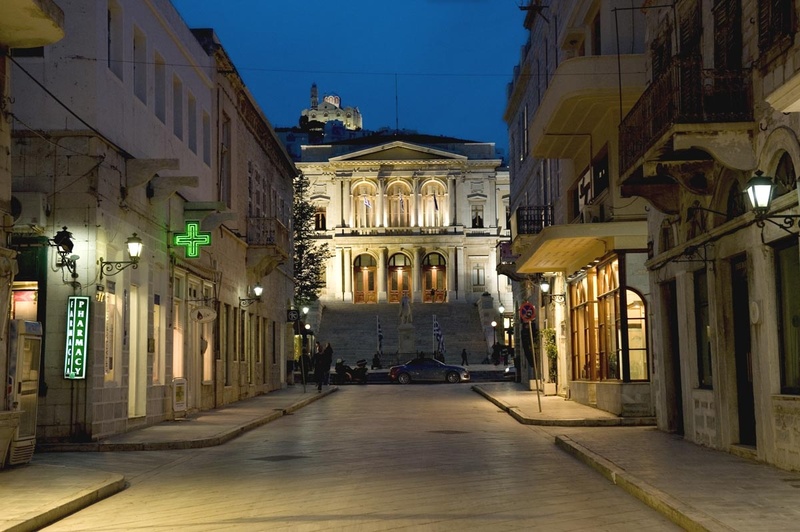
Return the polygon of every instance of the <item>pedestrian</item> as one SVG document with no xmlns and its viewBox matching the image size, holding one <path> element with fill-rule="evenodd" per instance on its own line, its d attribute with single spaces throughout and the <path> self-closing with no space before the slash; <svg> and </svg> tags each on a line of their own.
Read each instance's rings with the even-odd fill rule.
<svg viewBox="0 0 800 532">
<path fill-rule="evenodd" d="M 317 384 L 318 392 L 321 392 L 323 382 L 327 385 L 332 362 L 333 352 L 330 342 L 329 341 L 323 351 L 317 354 L 315 364 L 315 377 Z"/>
<path fill-rule="evenodd" d="M 382 369 L 382 365 L 380 356 L 379 352 L 376 352 L 373 357 L 372 362 L 371 369 Z"/>
<path fill-rule="evenodd" d="M 468 358 L 466 348 L 462 349 L 461 358 L 461 364 L 465 366 L 468 366 Z"/>
</svg>

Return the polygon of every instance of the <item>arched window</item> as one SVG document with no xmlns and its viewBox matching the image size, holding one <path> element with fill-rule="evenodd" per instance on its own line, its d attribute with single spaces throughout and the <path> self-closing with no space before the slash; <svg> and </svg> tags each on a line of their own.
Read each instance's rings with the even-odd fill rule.
<svg viewBox="0 0 800 532">
<path fill-rule="evenodd" d="M 431 181 L 423 186 L 421 192 L 421 199 L 420 226 L 425 227 L 440 227 L 444 225 L 445 215 L 445 210 L 447 206 L 446 200 L 447 200 L 445 189 L 439 182 Z"/>
<path fill-rule="evenodd" d="M 396 253 L 389 258 L 388 265 L 390 267 L 411 267 L 411 260 L 405 255 L 401 253 Z"/>
<path fill-rule="evenodd" d="M 773 198 L 776 198 L 790 192 L 795 190 L 797 177 L 792 160 L 789 154 L 784 152 L 779 161 L 776 169 L 774 178 L 775 188 L 773 194 Z"/>
<path fill-rule="evenodd" d="M 431 253 L 426 255 L 423 261 L 423 266 L 427 266 L 442 267 L 446 266 L 446 262 L 444 258 L 441 254 L 437 253 Z"/>
<path fill-rule="evenodd" d="M 367 254 L 361 254 L 356 257 L 353 264 L 355 268 L 370 267 L 376 267 L 377 263 L 375 259 L 371 255 Z"/>
<path fill-rule="evenodd" d="M 375 218 L 376 200 L 374 187 L 366 182 L 355 186 L 352 192 L 353 210 L 353 224 L 355 228 L 363 228 L 376 227 Z"/>
<path fill-rule="evenodd" d="M 396 182 L 392 184 L 388 187 L 385 199 L 385 204 L 387 212 L 389 227 L 410 227 L 411 200 L 410 189 L 405 183 Z"/>
</svg>

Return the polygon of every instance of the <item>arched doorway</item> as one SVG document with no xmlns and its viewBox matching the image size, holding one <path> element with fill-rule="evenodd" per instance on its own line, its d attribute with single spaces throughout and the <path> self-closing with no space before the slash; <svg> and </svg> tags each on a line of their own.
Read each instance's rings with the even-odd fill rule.
<svg viewBox="0 0 800 532">
<path fill-rule="evenodd" d="M 353 268 L 354 298 L 354 303 L 377 303 L 377 289 L 376 284 L 377 268 L 377 264 L 375 260 L 371 255 L 365 254 L 361 254 L 354 259 Z"/>
<path fill-rule="evenodd" d="M 405 293 L 410 297 L 411 287 L 411 261 L 405 254 L 398 253 L 391 256 L 388 262 L 389 290 L 388 299 L 390 303 L 399 303 Z"/>
<path fill-rule="evenodd" d="M 438 253 L 431 253 L 426 255 L 422 262 L 423 284 L 423 302 L 430 303 L 438 303 L 445 302 L 447 297 L 446 286 L 446 262 L 443 256 Z"/>
</svg>

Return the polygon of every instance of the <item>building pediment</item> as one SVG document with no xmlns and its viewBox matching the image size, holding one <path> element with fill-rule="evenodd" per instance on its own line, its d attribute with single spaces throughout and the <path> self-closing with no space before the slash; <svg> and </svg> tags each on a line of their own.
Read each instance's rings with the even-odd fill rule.
<svg viewBox="0 0 800 532">
<path fill-rule="evenodd" d="M 331 158 L 330 162 L 346 162 L 365 161 L 388 160 L 396 161 L 443 160 L 466 161 L 467 157 L 457 154 L 401 141 L 395 141 Z"/>
</svg>

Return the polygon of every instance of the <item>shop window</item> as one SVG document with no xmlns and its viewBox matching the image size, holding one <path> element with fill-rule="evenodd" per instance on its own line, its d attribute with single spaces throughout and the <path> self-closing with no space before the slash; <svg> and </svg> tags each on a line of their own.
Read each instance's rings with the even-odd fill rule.
<svg viewBox="0 0 800 532">
<path fill-rule="evenodd" d="M 629 366 L 629 380 L 649 380 L 649 370 L 647 350 L 647 326 L 645 306 L 644 301 L 639 294 L 629 288 L 626 292 L 627 330 Z"/>
<path fill-rule="evenodd" d="M 797 296 L 800 292 L 800 258 L 797 238 L 791 238 L 789 242 L 776 248 L 775 253 L 775 268 L 777 296 L 781 378 L 781 393 L 787 394 L 800 395 L 800 300 Z"/>
</svg>

